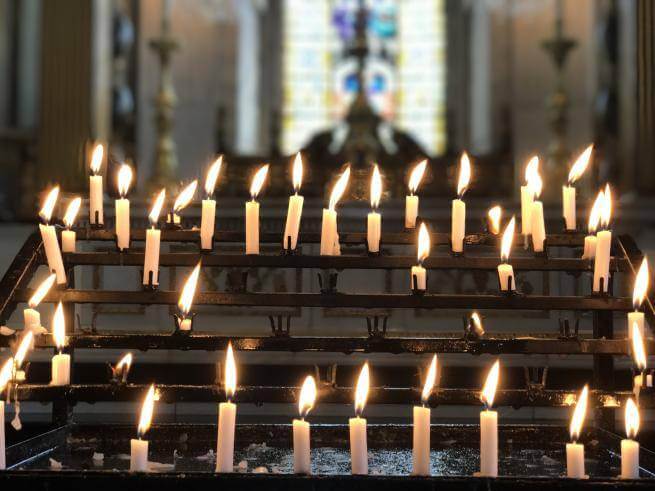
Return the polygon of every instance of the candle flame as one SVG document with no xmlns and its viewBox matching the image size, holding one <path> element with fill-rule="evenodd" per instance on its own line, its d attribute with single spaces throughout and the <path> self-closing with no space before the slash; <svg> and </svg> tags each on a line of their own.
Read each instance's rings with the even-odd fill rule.
<svg viewBox="0 0 655 491">
<path fill-rule="evenodd" d="M 14 356 L 14 359 L 17 370 L 21 367 L 32 344 L 33 338 L 33 332 L 30 330 L 24 334 Z"/>
<path fill-rule="evenodd" d="M 458 197 L 461 198 L 468 188 L 470 182 L 471 174 L 471 166 L 469 157 L 465 151 L 460 158 L 460 163 L 459 176 L 457 190 Z"/>
<path fill-rule="evenodd" d="M 536 155 L 531 158 L 526 166 L 524 175 L 525 179 L 526 185 L 529 185 L 530 181 L 533 179 L 535 174 L 538 173 L 539 159 Z"/>
<path fill-rule="evenodd" d="M 370 196 L 371 206 L 373 209 L 377 209 L 381 198 L 382 190 L 382 181 L 380 172 L 377 164 L 375 164 L 373 170 L 371 181 Z"/>
<path fill-rule="evenodd" d="M 178 195 L 174 203 L 173 208 L 173 212 L 177 213 L 188 206 L 192 199 L 196 191 L 198 181 L 194 180 L 183 189 Z"/>
<path fill-rule="evenodd" d="M 600 223 L 603 227 L 607 228 L 611 220 L 612 210 L 612 197 L 611 190 L 609 184 L 606 184 L 603 194 L 604 194 L 603 205 L 601 209 L 601 214 Z"/>
<path fill-rule="evenodd" d="M 530 191 L 533 195 L 536 200 L 540 197 L 543 187 L 543 181 L 539 171 L 538 166 L 534 166 L 531 171 L 527 178 L 528 178 L 527 185 Z"/>
<path fill-rule="evenodd" d="M 571 185 L 575 183 L 582 175 L 585 171 L 589 164 L 593 148 L 593 144 L 591 144 L 581 153 L 571 168 L 568 177 L 568 184 Z"/>
<path fill-rule="evenodd" d="M 231 342 L 228 345 L 226 354 L 225 363 L 225 376 L 224 380 L 226 396 L 229 401 L 233 398 L 236 391 L 237 380 L 236 379 L 236 365 L 232 347 Z"/>
<path fill-rule="evenodd" d="M 348 165 L 333 187 L 330 197 L 329 204 L 329 210 L 335 210 L 336 206 L 343 195 L 346 189 L 349 182 L 350 172 L 350 165 Z"/>
<path fill-rule="evenodd" d="M 649 283 L 649 270 L 647 258 L 644 256 L 640 267 L 636 276 L 633 294 L 633 305 L 636 311 L 641 306 L 647 294 Z"/>
<path fill-rule="evenodd" d="M 255 174 L 252 180 L 250 188 L 250 193 L 253 200 L 255 200 L 260 192 L 268 173 L 269 168 L 269 164 L 264 164 L 266 165 L 261 166 Z"/>
<path fill-rule="evenodd" d="M 360 373 L 356 386 L 355 395 L 355 414 L 359 417 L 363 412 L 367 400 L 370 382 L 369 367 L 367 361 L 363 366 Z"/>
<path fill-rule="evenodd" d="M 435 354 L 432 359 L 427 373 L 421 397 L 422 404 L 426 405 L 428 401 L 434 387 L 436 381 L 437 371 L 437 355 Z"/>
<path fill-rule="evenodd" d="M 596 198 L 592 207 L 589 215 L 588 230 L 589 234 L 594 234 L 596 231 L 600 222 L 601 216 L 601 212 L 604 206 L 605 196 L 603 190 L 600 190 Z"/>
<path fill-rule="evenodd" d="M 629 398 L 626 403 L 625 412 L 625 421 L 626 435 L 628 439 L 635 439 L 638 433 L 640 425 L 640 417 L 638 408 L 636 404 L 632 398 Z"/>
<path fill-rule="evenodd" d="M 416 192 L 420 184 L 427 166 L 427 158 L 418 163 L 411 172 L 409 181 L 408 186 L 409 190 L 412 195 Z"/>
<path fill-rule="evenodd" d="M 139 438 L 143 437 L 150 427 L 152 419 L 154 407 L 154 403 L 156 399 L 156 393 L 154 383 L 149 388 L 144 400 L 142 407 L 139 421 L 138 426 L 138 434 Z"/>
<path fill-rule="evenodd" d="M 299 191 L 302 183 L 303 173 L 303 166 L 302 157 L 299 151 L 295 157 L 293 166 L 292 175 L 292 179 L 294 191 L 297 192 Z"/>
<path fill-rule="evenodd" d="M 52 273 L 41 283 L 28 302 L 29 307 L 33 309 L 37 307 L 41 302 L 52 286 L 56 278 L 56 273 Z"/>
<path fill-rule="evenodd" d="M 488 210 L 488 214 L 490 227 L 490 232 L 495 235 L 499 234 L 500 230 L 500 223 L 502 215 L 502 209 L 498 204 Z"/>
<path fill-rule="evenodd" d="M 59 192 L 59 186 L 56 186 L 50 190 L 38 215 L 47 223 L 50 221 L 53 212 L 55 207 Z"/>
<path fill-rule="evenodd" d="M 62 302 L 59 302 L 55 310 L 53 318 L 53 328 L 52 333 L 53 337 L 56 347 L 60 350 L 65 346 L 66 340 L 65 320 L 63 306 Z"/>
<path fill-rule="evenodd" d="M 223 157 L 221 154 L 212 164 L 208 170 L 205 181 L 205 191 L 208 196 L 212 196 L 214 192 L 217 180 L 221 170 L 223 161 Z"/>
<path fill-rule="evenodd" d="M 306 417 L 314 405 L 317 393 L 317 389 L 315 381 L 312 376 L 307 376 L 304 381 L 301 390 L 299 400 L 299 413 L 302 418 Z"/>
<path fill-rule="evenodd" d="M 0 371 L 0 393 L 2 393 L 8 384 L 11 380 L 13 376 L 14 361 L 13 357 L 9 357 L 3 365 Z"/>
<path fill-rule="evenodd" d="M 153 206 L 149 215 L 149 220 L 152 226 L 154 227 L 158 220 L 164 203 L 166 194 L 166 190 L 162 189 L 155 200 Z"/>
<path fill-rule="evenodd" d="M 480 315 L 476 312 L 471 313 L 471 321 L 473 325 L 474 326 L 472 326 L 475 332 L 478 336 L 483 336 L 485 331 L 484 330 L 482 322 Z"/>
<path fill-rule="evenodd" d="M 71 201 L 68 206 L 63 219 L 64 224 L 67 228 L 71 228 L 73 225 L 79 211 L 81 204 L 81 197 L 77 197 Z"/>
<path fill-rule="evenodd" d="M 632 349 L 632 354 L 634 362 L 637 367 L 640 371 L 644 371 L 647 366 L 647 356 L 645 351 L 645 347 L 642 335 L 637 323 L 634 322 L 631 327 Z"/>
<path fill-rule="evenodd" d="M 118 190 L 121 197 L 124 198 L 128 191 L 132 180 L 133 174 L 132 168 L 127 164 L 122 164 L 119 170 L 117 179 L 118 183 Z"/>
<path fill-rule="evenodd" d="M 131 367 L 131 365 L 133 361 L 133 357 L 132 353 L 128 352 L 122 357 L 116 365 L 115 368 L 116 371 L 123 371 L 121 370 L 129 371 Z"/>
<path fill-rule="evenodd" d="M 493 404 L 499 379 L 499 360 L 497 359 L 492 366 L 488 373 L 480 398 L 483 403 L 487 409 L 491 408 Z"/>
<path fill-rule="evenodd" d="M 201 266 L 201 262 L 199 262 L 189 276 L 182 290 L 178 303 L 178 307 L 183 314 L 188 314 L 191 308 L 199 277 Z"/>
<path fill-rule="evenodd" d="M 104 148 L 102 144 L 98 143 L 94 148 L 91 158 L 90 167 L 91 171 L 94 175 L 99 173 L 102 163 L 104 155 Z"/>
<path fill-rule="evenodd" d="M 501 245 L 501 261 L 508 261 L 510 253 L 514 236 L 515 228 L 515 218 L 513 215 L 505 229 L 502 236 Z"/>
<path fill-rule="evenodd" d="M 425 260 L 429 256 L 430 252 L 430 235 L 424 222 L 422 222 L 419 228 L 418 239 L 417 258 L 419 263 Z"/>
<path fill-rule="evenodd" d="M 585 385 L 579 395 L 576 402 L 570 425 L 570 436 L 573 442 L 578 441 L 586 415 L 588 400 L 588 386 Z"/>
</svg>

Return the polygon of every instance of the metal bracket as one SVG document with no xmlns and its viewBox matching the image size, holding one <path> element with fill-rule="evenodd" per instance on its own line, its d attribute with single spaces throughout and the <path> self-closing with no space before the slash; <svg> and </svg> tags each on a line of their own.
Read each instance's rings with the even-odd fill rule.
<svg viewBox="0 0 655 491">
<path fill-rule="evenodd" d="M 289 315 L 284 316 L 279 314 L 277 317 L 270 315 L 268 317 L 273 335 L 277 337 L 288 337 L 290 333 L 290 328 L 291 316 Z M 283 319 L 286 319 L 286 326 L 283 326 Z"/>
<path fill-rule="evenodd" d="M 374 338 L 383 338 L 386 336 L 388 319 L 388 315 L 381 316 L 366 317 L 367 327 L 369 337 Z"/>
<path fill-rule="evenodd" d="M 337 293 L 337 289 L 338 271 L 331 269 L 325 269 L 318 272 L 318 276 L 319 286 L 321 293 L 326 294 L 332 294 Z"/>
<path fill-rule="evenodd" d="M 559 318 L 559 339 L 573 339 L 578 338 L 579 332 L 579 326 L 580 318 L 576 319 L 573 332 L 572 334 L 569 319 L 565 319 Z"/>
<path fill-rule="evenodd" d="M 337 383 L 337 364 L 331 364 L 333 365 L 322 366 L 316 365 L 314 366 L 315 376 L 318 385 L 326 387 L 335 387 Z"/>
<path fill-rule="evenodd" d="M 240 293 L 247 292 L 248 276 L 248 270 L 233 269 L 228 271 L 227 276 L 227 280 L 226 291 L 232 293 Z"/>
<path fill-rule="evenodd" d="M 526 385 L 528 392 L 540 392 L 544 390 L 546 385 L 548 370 L 548 366 L 542 368 L 540 367 L 524 367 L 524 373 L 525 377 Z"/>
</svg>

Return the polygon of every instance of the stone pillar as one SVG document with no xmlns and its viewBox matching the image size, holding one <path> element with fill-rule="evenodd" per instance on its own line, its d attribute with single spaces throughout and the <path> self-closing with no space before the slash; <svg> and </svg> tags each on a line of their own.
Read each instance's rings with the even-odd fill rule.
<svg viewBox="0 0 655 491">
<path fill-rule="evenodd" d="M 259 133 L 260 123 L 259 100 L 260 60 L 260 26 L 259 17 L 255 2 L 248 0 L 242 0 L 235 4 L 238 20 L 237 75 L 236 145 L 235 152 L 245 154 L 257 154 L 259 150 Z"/>
<path fill-rule="evenodd" d="M 655 104 L 655 92 L 653 88 L 655 80 L 655 4 L 650 0 L 639 0 L 637 14 L 637 125 L 637 154 L 636 179 L 637 191 L 645 193 L 651 193 L 655 191 L 655 169 L 653 169 L 653 160 L 655 156 L 655 116 L 652 111 Z"/>
<path fill-rule="evenodd" d="M 470 78 L 469 82 L 470 111 L 469 116 L 470 124 L 469 151 L 474 154 L 486 154 L 492 150 L 491 96 L 491 37 L 487 1 L 476 1 L 471 3 L 470 22 L 469 68 Z"/>
</svg>

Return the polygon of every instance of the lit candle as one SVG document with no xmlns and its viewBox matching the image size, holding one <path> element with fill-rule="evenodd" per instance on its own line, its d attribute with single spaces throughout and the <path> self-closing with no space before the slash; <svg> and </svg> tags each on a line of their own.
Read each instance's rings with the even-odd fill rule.
<svg viewBox="0 0 655 491">
<path fill-rule="evenodd" d="M 312 376 L 307 376 L 305 379 L 301 389 L 299 401 L 299 409 L 300 419 L 293 419 L 293 426 L 294 472 L 298 474 L 311 474 L 310 441 L 310 425 L 305 418 L 314 405 L 316 397 L 317 391 L 315 380 Z"/>
<path fill-rule="evenodd" d="M 283 248 L 288 251 L 296 250 L 299 233 L 304 197 L 298 194 L 302 183 L 303 171 L 302 155 L 298 152 L 294 160 L 292 175 L 294 195 L 290 196 L 283 240 Z"/>
<path fill-rule="evenodd" d="M 234 447 L 236 412 L 237 410 L 236 404 L 232 402 L 236 389 L 236 366 L 231 343 L 229 342 L 226 354 L 225 367 L 225 378 L 224 382 L 227 401 L 219 404 L 218 432 L 217 439 L 217 449 L 216 472 L 227 473 L 233 472 Z"/>
<path fill-rule="evenodd" d="M 500 288 L 501 291 L 515 291 L 516 287 L 514 273 L 512 265 L 508 262 L 513 240 L 515 228 L 515 217 L 512 217 L 504 231 L 501 242 L 501 255 L 500 253 L 501 263 L 498 267 L 498 272 Z"/>
<path fill-rule="evenodd" d="M 489 372 L 484 386 L 480 398 L 486 409 L 480 413 L 481 440 L 480 441 L 480 476 L 495 477 L 498 475 L 498 432 L 497 425 L 498 417 L 497 412 L 491 410 L 494 399 L 499 377 L 499 360 L 496 360 Z"/>
<path fill-rule="evenodd" d="M 132 353 L 126 353 L 112 369 L 113 376 L 113 380 L 117 382 L 126 383 L 133 359 Z"/>
<path fill-rule="evenodd" d="M 6 450 L 5 435 L 5 401 L 0 399 L 0 470 L 6 469 L 6 455 L 5 448 Z M 0 395 L 1 395 L 12 378 L 14 364 L 14 360 L 11 356 L 4 364 L 0 370 Z"/>
<path fill-rule="evenodd" d="M 176 228 L 180 226 L 181 222 L 180 212 L 190 204 L 194 197 L 197 187 L 198 181 L 194 180 L 181 190 L 175 200 L 172 208 L 168 216 L 167 221 L 168 225 Z"/>
<path fill-rule="evenodd" d="M 419 227 L 417 251 L 418 264 L 411 268 L 410 277 L 410 288 L 415 291 L 425 291 L 427 288 L 427 273 L 423 265 L 424 260 L 430 255 L 430 235 L 424 222 L 422 222 Z"/>
<path fill-rule="evenodd" d="M 631 327 L 632 349 L 632 357 L 638 372 L 639 372 L 633 379 L 634 384 L 633 389 L 634 394 L 638 399 L 641 388 L 645 385 L 644 374 L 647 367 L 647 357 L 643 340 L 638 326 L 635 322 Z"/>
<path fill-rule="evenodd" d="M 498 204 L 488 210 L 488 216 L 489 232 L 494 235 L 498 235 L 500 232 L 500 227 L 502 215 L 502 209 Z"/>
<path fill-rule="evenodd" d="M 530 214 L 532 223 L 531 225 L 531 229 L 533 248 L 534 252 L 543 252 L 546 236 L 544 214 L 543 203 L 539 199 L 541 193 L 543 188 L 543 182 L 539 173 L 536 169 L 528 184 L 533 192 L 533 199 L 532 208 Z"/>
<path fill-rule="evenodd" d="M 586 259 L 590 260 L 595 257 L 597 241 L 596 232 L 600 221 L 602 209 L 604 205 L 604 193 L 601 189 L 590 211 L 588 225 L 588 233 L 585 238 L 582 259 Z"/>
<path fill-rule="evenodd" d="M 161 231 L 156 227 L 165 199 L 165 189 L 162 189 L 158 195 L 154 203 L 151 211 L 149 215 L 149 219 L 151 226 L 146 232 L 144 263 L 142 284 L 148 286 L 158 286 L 159 260 L 161 236 Z"/>
<path fill-rule="evenodd" d="M 430 467 L 430 445 L 431 411 L 429 407 L 426 407 L 436 381 L 437 369 L 437 355 L 434 355 L 430 364 L 426 377 L 421 398 L 421 406 L 414 406 L 413 411 L 413 435 L 412 474 L 423 476 L 427 476 L 431 474 Z"/>
<path fill-rule="evenodd" d="M 118 249 L 121 251 L 128 249 L 130 244 L 130 203 L 126 196 L 129 189 L 133 173 L 131 168 L 128 164 L 123 164 L 120 169 L 118 175 L 118 189 L 120 198 L 115 201 L 115 229 Z"/>
<path fill-rule="evenodd" d="M 476 312 L 473 312 L 470 316 L 469 330 L 471 334 L 477 338 L 481 338 L 484 336 L 485 332 L 480 315 Z"/>
<path fill-rule="evenodd" d="M 364 363 L 357 382 L 355 394 L 355 417 L 349 419 L 350 444 L 352 473 L 354 475 L 364 475 L 368 474 L 367 426 L 367 420 L 361 417 L 367 399 L 370 381 L 369 378 L 369 368 L 368 363 Z"/>
<path fill-rule="evenodd" d="M 639 430 L 640 422 L 639 409 L 631 397 L 627 401 L 625 411 L 625 425 L 627 438 L 621 441 L 621 474 L 619 477 L 622 479 L 639 479 L 639 455 L 640 445 L 635 439 Z"/>
<path fill-rule="evenodd" d="M 633 292 L 633 303 L 634 311 L 627 314 L 629 328 L 635 324 L 637 324 L 641 337 L 645 339 L 645 317 L 644 313 L 639 311 L 647 294 L 649 282 L 649 271 L 647 258 L 644 257 L 636 277 Z"/>
<path fill-rule="evenodd" d="M 603 230 L 597 232 L 597 240 L 596 251 L 594 261 L 594 269 L 593 286 L 592 291 L 596 293 L 602 292 L 606 294 L 609 290 L 609 278 L 610 280 L 609 270 L 611 250 L 612 233 L 609 227 L 611 216 L 612 207 L 611 200 L 611 192 L 608 184 L 604 191 L 603 205 L 601 212 L 600 224 Z"/>
<path fill-rule="evenodd" d="M 207 251 L 212 249 L 213 243 L 212 244 L 215 228 L 215 224 L 216 202 L 214 198 L 215 185 L 222 166 L 222 161 L 223 157 L 219 156 L 209 168 L 205 181 L 205 188 L 206 198 L 202 200 L 201 223 L 200 231 L 201 245 L 201 249 Z"/>
<path fill-rule="evenodd" d="M 104 148 L 102 144 L 98 143 L 93 149 L 90 162 L 90 168 L 91 174 L 89 178 L 89 220 L 91 225 L 101 226 L 104 224 L 103 201 L 103 178 L 100 171 L 104 158 Z"/>
<path fill-rule="evenodd" d="M 525 170 L 525 180 L 526 184 L 520 187 L 521 201 L 521 218 L 522 234 L 526 236 L 530 235 L 532 223 L 531 216 L 532 206 L 534 198 L 534 191 L 531 189 L 530 182 L 537 170 L 539 165 L 539 159 L 537 156 L 533 156 L 528 163 Z"/>
<path fill-rule="evenodd" d="M 337 217 L 336 206 L 344 193 L 348 184 L 350 175 L 350 166 L 348 165 L 345 170 L 337 181 L 331 193 L 328 208 L 324 209 L 323 208 L 320 250 L 320 254 L 330 256 L 339 254 L 340 250 L 338 239 Z"/>
<path fill-rule="evenodd" d="M 259 254 L 260 250 L 259 237 L 259 204 L 256 199 L 264 183 L 269 169 L 269 165 L 265 164 L 258 169 L 253 178 L 250 189 L 251 201 L 247 202 L 245 206 L 246 220 L 246 254 Z"/>
<path fill-rule="evenodd" d="M 175 316 L 176 323 L 178 330 L 188 332 L 192 329 L 193 316 L 189 316 L 198 281 L 201 268 L 201 262 L 199 262 L 189 276 L 182 290 L 178 303 L 179 314 Z"/>
<path fill-rule="evenodd" d="M 463 243 L 465 235 L 466 207 L 465 203 L 462 198 L 469 185 L 471 174 L 471 170 L 470 161 L 468 155 L 464 152 L 460 159 L 460 165 L 457 192 L 458 197 L 452 201 L 451 232 L 451 247 L 453 252 L 459 253 L 463 252 Z"/>
<path fill-rule="evenodd" d="M 423 160 L 415 166 L 410 175 L 408 186 L 409 192 L 410 194 L 406 196 L 405 219 L 405 228 L 415 228 L 418 215 L 419 205 L 419 198 L 415 194 L 421 182 L 427 165 L 427 160 Z"/>
<path fill-rule="evenodd" d="M 64 267 L 63 260 L 56 233 L 55 227 L 49 223 L 59 194 L 59 187 L 55 186 L 48 194 L 39 215 L 43 222 L 39 227 L 46 255 L 49 270 L 56 273 L 57 284 L 61 285 L 66 283 L 66 273 Z"/>
<path fill-rule="evenodd" d="M 81 198 L 76 196 L 69 204 L 65 213 L 63 220 L 66 230 L 62 231 L 62 251 L 65 253 L 72 253 L 76 251 L 76 231 L 71 230 L 81 205 Z"/>
<path fill-rule="evenodd" d="M 38 333 L 41 331 L 41 321 L 40 314 L 36 309 L 50 289 L 54 283 L 56 278 L 56 274 L 52 272 L 41 284 L 36 290 L 28 302 L 28 308 L 24 310 L 24 329 Z"/>
<path fill-rule="evenodd" d="M 150 427 L 154 408 L 154 403 L 157 398 L 155 388 L 153 383 L 150 387 L 146 395 L 142 408 L 138 425 L 137 439 L 131 439 L 130 471 L 137 472 L 148 472 L 148 441 L 143 439 L 143 437 Z"/>
<path fill-rule="evenodd" d="M 51 366 L 52 377 L 51 378 L 51 385 L 60 386 L 70 384 L 70 363 L 71 359 L 69 354 L 61 353 L 66 343 L 66 339 L 65 322 L 63 306 L 60 301 L 55 310 L 53 321 L 53 330 L 52 334 L 59 354 L 54 355 L 52 359 Z"/>
<path fill-rule="evenodd" d="M 584 445 L 576 442 L 579 438 L 586 414 L 588 399 L 588 386 L 585 385 L 578 397 L 571 421 L 570 426 L 570 432 L 571 442 L 566 444 L 567 470 L 567 477 L 580 479 L 586 477 L 585 471 L 584 450 Z"/>
<path fill-rule="evenodd" d="M 582 175 L 588 166 L 593 148 L 593 145 L 589 145 L 580 155 L 571 168 L 568 177 L 568 183 L 562 187 L 563 203 L 563 214 L 566 230 L 576 230 L 576 189 L 573 185 Z"/>
<path fill-rule="evenodd" d="M 22 370 L 22 365 L 26 358 L 29 351 L 33 348 L 34 340 L 33 331 L 27 331 L 22 337 L 19 343 L 13 358 L 14 364 L 12 371 L 12 377 L 15 382 L 21 382 L 25 381 L 26 377 L 25 371 Z"/>
<path fill-rule="evenodd" d="M 379 165 L 375 164 L 373 170 L 370 187 L 370 195 L 371 211 L 367 217 L 367 237 L 368 251 L 372 253 L 378 253 L 380 250 L 381 224 L 381 214 L 377 211 L 381 197 L 382 191 L 382 181 L 378 166 Z"/>
</svg>

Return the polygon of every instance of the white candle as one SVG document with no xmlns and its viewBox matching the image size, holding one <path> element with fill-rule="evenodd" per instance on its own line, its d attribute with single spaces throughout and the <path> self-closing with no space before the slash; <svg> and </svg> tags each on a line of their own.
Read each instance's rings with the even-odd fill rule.
<svg viewBox="0 0 655 491">
<path fill-rule="evenodd" d="M 632 334 L 632 327 L 636 325 L 643 340 L 645 337 L 645 317 L 644 313 L 639 311 L 647 294 L 649 281 L 649 270 L 647 257 L 644 257 L 636 275 L 633 291 L 633 306 L 636 311 L 628 313 L 628 325 L 629 333 Z"/>
<path fill-rule="evenodd" d="M 62 232 L 62 249 L 64 253 L 72 253 L 76 251 L 76 232 L 70 229 L 72 228 L 81 204 L 81 197 L 76 197 L 68 205 L 63 221 L 67 229 Z"/>
<path fill-rule="evenodd" d="M 411 268 L 410 283 L 411 281 L 411 289 L 422 290 L 426 290 L 427 286 L 427 280 L 426 269 L 420 265 L 416 265 Z"/>
<path fill-rule="evenodd" d="M 236 390 L 236 366 L 231 343 L 229 343 L 226 354 L 225 369 L 225 387 L 227 402 L 219 403 L 217 447 L 216 472 L 227 473 L 233 472 L 235 426 L 237 407 L 231 400 Z"/>
<path fill-rule="evenodd" d="M 348 184 L 350 175 L 350 166 L 348 166 L 337 181 L 331 193 L 328 208 L 324 209 L 323 208 L 320 250 L 320 254 L 331 256 L 340 254 L 340 248 L 338 240 L 337 219 L 336 207 L 344 192 Z"/>
<path fill-rule="evenodd" d="M 190 331 L 192 327 L 192 319 L 189 315 L 193 301 L 197 286 L 202 263 L 199 261 L 187 279 L 184 285 L 178 301 L 179 316 L 176 316 L 177 326 L 180 331 Z"/>
<path fill-rule="evenodd" d="M 381 215 L 377 211 L 381 197 L 382 189 L 382 181 L 378 166 L 375 164 L 371 180 L 370 199 L 372 211 L 367 215 L 367 237 L 368 251 L 372 253 L 378 253 L 380 249 L 381 225 Z"/>
<path fill-rule="evenodd" d="M 197 180 L 194 180 L 183 188 L 179 193 L 174 202 L 172 209 L 168 215 L 168 224 L 177 227 L 181 224 L 180 212 L 187 207 L 194 197 L 198 182 Z"/>
<path fill-rule="evenodd" d="M 72 253 L 76 252 L 76 232 L 71 230 L 63 230 L 61 235 L 62 237 L 62 251 L 65 253 Z"/>
<path fill-rule="evenodd" d="M 563 214 L 566 230 L 576 230 L 577 226 L 576 219 L 576 190 L 573 185 L 582 175 L 586 169 L 590 160 L 593 145 L 589 145 L 580 155 L 571 168 L 568 177 L 568 183 L 562 187 L 563 207 Z"/>
<path fill-rule="evenodd" d="M 632 326 L 636 326 L 639 331 L 642 338 L 646 337 L 645 336 L 645 315 L 643 312 L 639 312 L 635 311 L 636 312 L 630 312 L 627 314 L 628 320 L 628 326 L 629 338 L 632 339 Z"/>
<path fill-rule="evenodd" d="M 533 248 L 534 252 L 543 252 L 546 236 L 543 205 L 542 201 L 534 200 L 531 213 L 532 224 L 531 229 Z"/>
<path fill-rule="evenodd" d="M 412 470 L 413 475 L 427 476 L 431 474 L 430 467 L 430 434 L 431 410 L 426 405 L 428 401 L 436 379 L 437 365 L 437 356 L 433 355 L 432 361 L 428 370 L 421 398 L 422 406 L 414 406 L 413 411 L 413 437 Z"/>
<path fill-rule="evenodd" d="M 259 204 L 256 199 L 264 183 L 270 166 L 266 164 L 260 167 L 253 178 L 250 189 L 251 201 L 247 202 L 245 210 L 246 216 L 246 254 L 259 254 L 260 247 L 259 240 Z"/>
<path fill-rule="evenodd" d="M 57 348 L 59 352 L 52 357 L 51 368 L 52 374 L 51 385 L 60 386 L 70 384 L 70 355 L 61 353 L 66 341 L 65 320 L 63 308 L 63 304 L 59 302 L 55 310 L 53 318 L 53 337 Z"/>
<path fill-rule="evenodd" d="M 98 175 L 104 158 L 104 148 L 102 144 L 97 144 L 92 153 L 90 164 L 90 169 L 92 174 L 89 178 L 89 218 L 90 224 L 100 226 L 104 224 L 103 203 L 103 179 L 102 175 Z"/>
<path fill-rule="evenodd" d="M 146 230 L 145 252 L 144 259 L 143 279 L 142 280 L 143 285 L 149 285 L 151 281 L 153 287 L 159 284 L 158 280 L 161 231 L 155 228 L 165 199 L 165 189 L 162 189 L 155 200 L 153 207 L 149 215 L 149 220 L 151 224 L 151 229 Z"/>
<path fill-rule="evenodd" d="M 498 475 L 498 433 L 497 424 L 498 418 L 497 411 L 491 411 L 499 378 L 499 360 L 496 360 L 492 366 L 487 376 L 480 398 L 485 406 L 485 410 L 481 411 L 480 416 L 480 476 L 495 477 Z"/>
<path fill-rule="evenodd" d="M 411 172 L 408 184 L 409 193 L 406 197 L 405 216 L 405 228 L 410 229 L 416 227 L 416 221 L 418 216 L 419 204 L 419 198 L 415 194 L 421 182 L 427 165 L 427 160 L 423 160 L 416 165 Z"/>
<path fill-rule="evenodd" d="M 567 476 L 571 478 L 585 478 L 584 445 L 577 443 L 585 419 L 588 402 L 588 386 L 585 384 L 577 399 L 574 411 L 571 419 L 570 428 L 570 435 L 573 442 L 566 444 L 567 468 Z"/>
<path fill-rule="evenodd" d="M 24 310 L 24 329 L 27 331 L 32 331 L 37 334 L 41 329 L 41 319 L 40 314 L 36 309 L 53 285 L 56 279 L 56 274 L 52 273 L 39 285 L 28 301 L 28 308 Z"/>
<path fill-rule="evenodd" d="M 601 213 L 604 207 L 604 192 L 602 189 L 598 194 L 590 211 L 588 222 L 588 234 L 585 238 L 583 254 L 582 259 L 593 259 L 595 256 L 597 244 L 596 231 L 599 225 L 601 217 Z"/>
<path fill-rule="evenodd" d="M 631 397 L 626 403 L 625 414 L 625 422 L 627 439 L 621 440 L 621 473 L 620 478 L 625 479 L 639 479 L 639 452 L 640 448 L 638 442 L 634 440 L 639 430 L 640 420 L 638 408 Z"/>
<path fill-rule="evenodd" d="M 427 275 L 426 270 L 423 266 L 423 261 L 430 255 L 430 236 L 425 223 L 421 223 L 419 228 L 417 250 L 417 255 L 418 265 L 412 267 L 410 274 L 410 288 L 413 290 L 425 291 L 427 288 Z"/>
<path fill-rule="evenodd" d="M 293 439 L 294 461 L 294 473 L 301 474 L 311 474 L 310 439 L 310 424 L 304 419 L 313 407 L 317 392 L 315 380 L 312 376 L 307 376 L 303 383 L 299 399 L 299 413 L 302 419 L 293 419 Z"/>
<path fill-rule="evenodd" d="M 597 233 L 597 242 L 594 263 L 593 292 L 601 292 L 601 278 L 602 280 L 602 292 L 606 294 L 609 290 L 609 281 L 610 277 L 609 272 L 610 259 L 612 238 L 612 234 L 608 227 L 610 222 L 612 207 L 611 191 L 608 184 L 603 191 L 600 209 L 600 223 L 605 229 Z"/>
<path fill-rule="evenodd" d="M 516 291 L 515 278 L 513 268 L 511 264 L 504 263 L 497 266 L 498 272 L 500 288 L 501 291 Z"/>
<path fill-rule="evenodd" d="M 205 190 L 207 197 L 202 201 L 201 224 L 200 236 L 201 238 L 201 250 L 211 250 L 213 245 L 213 240 L 215 225 L 216 202 L 213 196 L 215 190 L 216 182 L 222 166 L 222 156 L 219 156 L 209 168 L 205 181 Z"/>
<path fill-rule="evenodd" d="M 369 370 L 368 363 L 365 363 L 359 375 L 355 391 L 355 410 L 356 416 L 349 419 L 349 428 L 351 459 L 351 471 L 353 475 L 364 475 L 368 474 L 367 426 L 367 420 L 361 417 L 367 399 L 370 382 Z"/>
<path fill-rule="evenodd" d="M 293 185 L 295 193 L 289 199 L 288 209 L 283 239 L 283 248 L 286 250 L 295 250 L 297 246 L 300 224 L 304 200 L 298 193 L 302 183 L 303 167 L 301 155 L 298 152 L 294 160 L 292 175 Z"/>
<path fill-rule="evenodd" d="M 512 244 L 515 228 L 515 217 L 512 217 L 503 233 L 501 244 L 501 253 L 500 255 L 502 263 L 497 268 L 498 272 L 499 282 L 501 291 L 515 291 L 516 287 L 515 282 L 515 277 L 513 267 L 508 262 Z"/>
<path fill-rule="evenodd" d="M 524 175 L 526 184 L 520 188 L 521 200 L 521 216 L 522 234 L 526 236 L 532 234 L 532 217 L 531 219 L 532 206 L 535 194 L 534 184 L 535 176 L 538 176 L 539 157 L 533 156 L 526 166 Z"/>
<path fill-rule="evenodd" d="M 29 330 L 37 330 L 41 327 L 41 323 L 40 314 L 36 309 L 28 308 L 23 310 L 24 316 L 24 329 Z"/>
<path fill-rule="evenodd" d="M 589 260 L 594 258 L 595 256 L 597 241 L 596 235 L 587 235 L 584 241 L 584 245 L 582 259 L 587 259 Z"/>
<path fill-rule="evenodd" d="M 468 187 L 470 181 L 471 171 L 470 161 L 468 155 L 464 152 L 460 160 L 460 166 L 457 190 L 458 198 L 452 201 L 451 228 L 451 247 L 453 252 L 458 253 L 463 252 L 463 244 L 465 233 L 466 206 L 462 198 Z"/>
<path fill-rule="evenodd" d="M 66 283 L 66 273 L 64 267 L 63 260 L 56 234 L 55 227 L 51 225 L 44 224 L 40 224 L 39 228 L 43 242 L 49 270 L 56 274 L 56 280 L 57 284 L 62 285 Z"/>
<path fill-rule="evenodd" d="M 6 446 L 5 441 L 5 405 L 4 401 L 0 400 L 0 470 L 4 470 L 6 467 L 6 459 L 5 450 Z M 9 382 L 11 381 L 14 370 L 14 358 L 10 357 L 5 363 L 0 371 L 0 394 L 3 392 Z"/>
<path fill-rule="evenodd" d="M 120 198 L 115 201 L 115 230 L 117 241 L 117 248 L 122 251 L 129 248 L 130 242 L 130 202 L 125 197 L 129 189 L 132 178 L 132 170 L 129 165 L 123 164 L 120 169 L 118 175 L 118 187 Z"/>
<path fill-rule="evenodd" d="M 500 232 L 500 226 L 502 213 L 502 209 L 498 204 L 488 210 L 488 224 L 489 232 L 494 235 L 498 235 Z"/>
<path fill-rule="evenodd" d="M 156 398 L 155 387 L 151 385 L 146 395 L 142 408 L 137 431 L 138 439 L 131 439 L 130 471 L 137 472 L 148 472 L 148 441 L 142 439 L 145 434 L 148 430 L 150 426 L 154 409 L 154 403 Z"/>
</svg>

